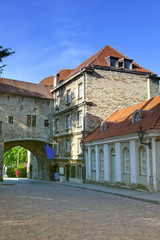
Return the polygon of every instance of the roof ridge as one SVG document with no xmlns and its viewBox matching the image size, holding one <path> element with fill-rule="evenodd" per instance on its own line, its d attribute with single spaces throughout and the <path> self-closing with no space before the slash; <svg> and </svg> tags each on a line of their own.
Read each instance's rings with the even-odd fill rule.
<svg viewBox="0 0 160 240">
<path fill-rule="evenodd" d="M 99 54 L 97 54 L 97 55 L 88 65 L 92 64 L 100 55 L 108 45 L 106 45 L 106 46 L 99 50 L 97 53 L 99 52 Z"/>
<path fill-rule="evenodd" d="M 40 85 L 38 83 L 26 82 L 21 80 L 17 80 L 13 79 L 0 77 L 0 79 L 5 79 L 10 81 L 14 81 L 24 83 L 36 85 Z"/>
</svg>

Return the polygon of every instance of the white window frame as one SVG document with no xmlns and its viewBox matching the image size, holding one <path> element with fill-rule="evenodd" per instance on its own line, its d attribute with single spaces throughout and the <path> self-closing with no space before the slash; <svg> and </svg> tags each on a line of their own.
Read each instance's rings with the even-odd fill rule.
<svg viewBox="0 0 160 240">
<path fill-rule="evenodd" d="M 59 119 L 58 117 L 55 121 L 55 131 L 58 132 L 59 132 Z"/>
<path fill-rule="evenodd" d="M 103 149 L 100 149 L 99 155 L 100 157 L 100 171 L 104 171 L 104 153 Z"/>
<path fill-rule="evenodd" d="M 128 148 L 126 146 L 123 151 L 124 163 L 124 173 L 129 174 L 130 174 L 130 153 Z"/>
<path fill-rule="evenodd" d="M 69 113 L 66 117 L 66 129 L 70 129 L 71 127 L 71 115 Z"/>
<path fill-rule="evenodd" d="M 66 104 L 70 104 L 71 102 L 71 89 L 69 89 L 68 91 L 67 89 L 66 100 Z"/>
<path fill-rule="evenodd" d="M 79 84 L 78 85 L 78 99 L 82 98 L 83 96 L 83 84 L 81 83 Z"/>
<path fill-rule="evenodd" d="M 55 155 L 59 155 L 59 142 L 57 142 L 56 145 L 56 150 Z"/>
<path fill-rule="evenodd" d="M 140 173 L 142 176 L 146 176 L 147 174 L 147 157 L 146 150 L 142 145 L 139 150 L 140 158 Z"/>
<path fill-rule="evenodd" d="M 81 127 L 83 123 L 83 119 L 82 110 L 81 110 L 79 111 L 78 112 L 78 127 Z"/>
<path fill-rule="evenodd" d="M 78 154 L 82 154 L 81 141 L 83 139 L 79 138 L 78 141 Z"/>
<path fill-rule="evenodd" d="M 70 153 L 71 149 L 71 144 L 70 140 L 67 140 L 66 143 L 66 152 L 69 153 Z"/>
</svg>

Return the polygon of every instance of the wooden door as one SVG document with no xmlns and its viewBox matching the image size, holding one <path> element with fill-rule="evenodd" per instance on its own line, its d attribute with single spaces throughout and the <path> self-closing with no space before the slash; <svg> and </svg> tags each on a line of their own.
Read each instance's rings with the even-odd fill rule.
<svg viewBox="0 0 160 240">
<path fill-rule="evenodd" d="M 70 165 L 66 165 L 66 181 L 69 181 L 70 173 Z"/>
</svg>

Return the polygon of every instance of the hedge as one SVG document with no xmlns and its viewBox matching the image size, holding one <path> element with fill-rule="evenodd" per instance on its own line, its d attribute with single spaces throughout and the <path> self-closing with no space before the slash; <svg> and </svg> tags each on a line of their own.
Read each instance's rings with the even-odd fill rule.
<svg viewBox="0 0 160 240">
<path fill-rule="evenodd" d="M 16 172 L 17 168 L 9 167 L 8 166 L 7 171 L 6 173 L 8 177 L 16 177 Z M 27 178 L 27 167 L 20 167 L 18 168 L 19 172 L 19 177 L 22 178 Z"/>
</svg>

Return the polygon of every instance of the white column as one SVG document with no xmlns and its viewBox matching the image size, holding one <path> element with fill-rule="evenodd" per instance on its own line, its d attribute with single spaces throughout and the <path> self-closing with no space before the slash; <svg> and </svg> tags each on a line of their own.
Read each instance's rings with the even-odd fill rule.
<svg viewBox="0 0 160 240">
<path fill-rule="evenodd" d="M 96 181 L 99 181 L 99 158 L 98 149 L 98 145 L 95 146 L 96 162 Z"/>
<path fill-rule="evenodd" d="M 89 145 L 88 150 L 88 180 L 92 179 L 91 178 L 91 150 Z"/>
<path fill-rule="evenodd" d="M 136 153 L 135 149 L 136 151 L 135 144 L 135 140 L 131 140 L 130 143 L 130 163 L 131 179 L 131 184 L 136 184 L 137 179 L 136 174 Z"/>
<path fill-rule="evenodd" d="M 156 182 L 157 177 L 156 174 L 157 176 L 156 171 L 156 144 L 155 139 L 156 138 L 152 139 L 152 169 L 153 181 L 153 185 L 155 192 L 157 189 L 157 180 Z"/>
<path fill-rule="evenodd" d="M 107 181 L 108 183 L 109 179 L 109 156 L 108 152 L 109 152 L 108 148 L 108 144 L 104 144 L 104 181 Z"/>
<path fill-rule="evenodd" d="M 116 182 L 121 182 L 121 161 L 120 146 L 120 142 L 116 142 L 118 143 L 115 143 L 115 148 L 116 162 Z"/>
<path fill-rule="evenodd" d="M 86 149 L 85 152 L 86 166 L 86 177 L 87 181 L 89 177 L 88 168 L 88 154 L 87 150 L 89 149 Z"/>
<path fill-rule="evenodd" d="M 147 145 L 146 150 L 147 164 L 147 181 L 148 187 L 150 184 L 150 178 L 151 174 L 150 161 L 150 150 L 148 146 Z M 149 142 L 147 138 L 147 144 Z"/>
</svg>

